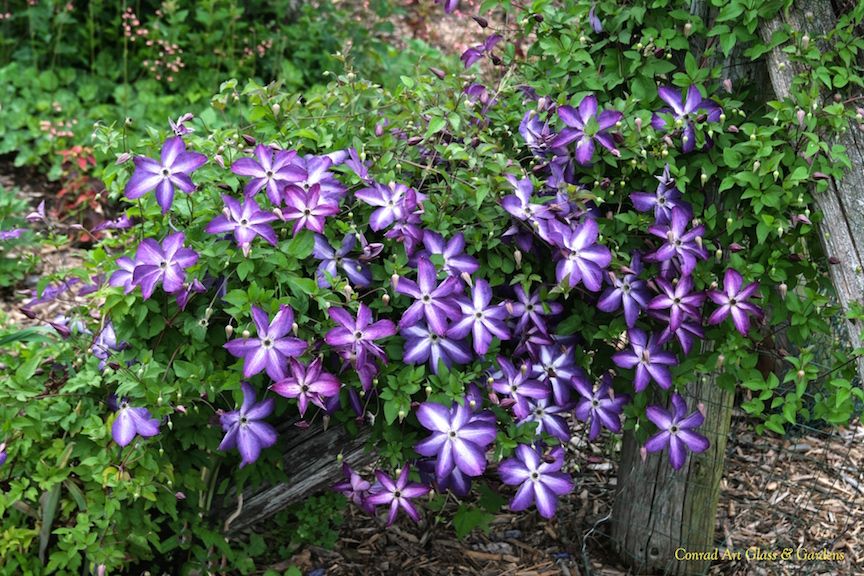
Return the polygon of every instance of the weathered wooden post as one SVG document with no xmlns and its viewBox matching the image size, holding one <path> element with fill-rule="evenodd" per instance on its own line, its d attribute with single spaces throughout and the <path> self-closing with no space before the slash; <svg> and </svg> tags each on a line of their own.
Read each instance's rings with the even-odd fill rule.
<svg viewBox="0 0 864 576">
<path fill-rule="evenodd" d="M 833 143 L 845 147 L 852 169 L 840 180 L 831 180 L 826 191 L 814 195 L 816 205 L 822 217 L 818 232 L 826 255 L 834 263 L 829 270 L 832 283 L 838 300 L 845 313 L 862 303 L 864 293 L 864 134 L 855 126 L 850 126 L 847 131 L 833 135 Z M 825 34 L 834 28 L 837 19 L 831 2 L 824 0 L 799 0 L 792 7 L 764 25 L 760 32 L 764 40 L 769 38 L 786 23 L 795 30 L 815 36 Z M 794 76 L 801 71 L 792 63 L 780 46 L 768 53 L 768 70 L 776 98 L 781 100 L 789 97 Z M 857 321 L 847 321 L 846 325 L 851 348 L 862 348 L 862 326 Z M 864 357 L 857 356 L 858 375 L 864 382 Z"/>
<path fill-rule="evenodd" d="M 619 471 L 618 488 L 612 513 L 612 537 L 624 559 L 640 571 L 659 571 L 673 575 L 703 574 L 711 560 L 682 560 L 683 552 L 711 552 L 714 547 L 714 526 L 734 394 L 717 386 L 712 376 L 697 377 L 688 383 L 683 395 L 692 409 L 699 402 L 706 405 L 706 420 L 700 432 L 710 439 L 710 448 L 702 454 L 691 454 L 683 467 L 676 472 L 670 467 L 667 453 L 651 454 L 643 461 L 640 454 L 640 447 L 631 433 L 624 435 Z"/>
</svg>

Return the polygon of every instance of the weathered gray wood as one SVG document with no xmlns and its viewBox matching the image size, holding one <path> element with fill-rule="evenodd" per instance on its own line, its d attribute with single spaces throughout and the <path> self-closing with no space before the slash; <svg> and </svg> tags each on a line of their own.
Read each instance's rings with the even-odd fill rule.
<svg viewBox="0 0 864 576">
<path fill-rule="evenodd" d="M 825 193 L 815 193 L 815 203 L 823 218 L 818 229 L 825 254 L 838 263 L 830 267 L 830 278 L 843 311 L 848 312 L 851 305 L 860 304 L 864 289 L 864 136 L 856 126 L 849 126 L 846 132 L 833 135 L 830 143 L 845 146 L 852 168 L 841 180 L 831 180 Z M 816 37 L 833 29 L 836 19 L 831 3 L 826 0 L 801 0 L 795 2 L 791 9 L 763 25 L 760 33 L 766 41 L 777 30 L 787 24 L 795 30 L 808 34 L 816 41 Z M 789 98 L 793 77 L 800 72 L 780 46 L 768 54 L 768 69 L 775 94 L 780 100 Z M 858 323 L 847 321 L 848 338 L 853 349 L 862 347 L 862 328 Z M 864 380 L 864 356 L 857 358 L 858 375 Z"/>
<path fill-rule="evenodd" d="M 289 506 L 321 490 L 326 489 L 342 477 L 342 465 L 337 456 L 342 454 L 342 461 L 353 467 L 363 466 L 374 460 L 374 454 L 366 451 L 364 445 L 369 436 L 363 432 L 353 439 L 341 425 L 330 426 L 326 431 L 321 423 L 315 423 L 308 430 L 289 426 L 280 431 L 279 447 L 284 455 L 284 468 L 289 478 L 279 485 L 258 487 L 245 491 L 240 506 L 236 494 L 224 501 L 216 514 L 223 519 L 227 519 L 227 533 L 232 534 L 263 521 Z"/>
<path fill-rule="evenodd" d="M 704 453 L 690 456 L 682 469 L 673 472 L 666 453 L 649 454 L 643 462 L 634 434 L 625 434 L 622 449 L 618 485 L 612 516 L 612 537 L 623 559 L 640 573 L 660 571 L 667 575 L 703 574 L 711 561 L 680 561 L 675 558 L 676 549 L 682 548 L 692 551 L 713 551 L 716 510 L 723 471 L 727 438 L 730 425 L 734 394 L 720 389 L 711 377 L 698 377 L 687 385 L 683 395 L 692 409 L 700 402 L 706 406 L 706 421 L 700 430 L 709 440 L 712 446 Z"/>
</svg>

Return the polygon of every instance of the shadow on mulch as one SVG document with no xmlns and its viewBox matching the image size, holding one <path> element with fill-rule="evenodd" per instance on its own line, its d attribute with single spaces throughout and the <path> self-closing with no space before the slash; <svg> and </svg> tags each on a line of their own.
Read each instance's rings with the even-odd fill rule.
<svg viewBox="0 0 864 576">
<path fill-rule="evenodd" d="M 742 552 L 742 560 L 715 562 L 707 573 L 726 576 L 798 574 L 864 575 L 864 549 L 859 545 L 864 531 L 864 473 L 857 464 L 864 461 L 864 427 L 859 424 L 830 432 L 802 426 L 786 437 L 754 435 L 752 420 L 739 412 L 733 421 L 716 522 L 715 544 L 721 554 L 726 549 Z M 291 560 L 305 572 L 323 575 L 418 576 L 535 576 L 640 575 L 646 573 L 623 565 L 607 533 L 617 477 L 617 462 L 583 453 L 584 470 L 574 474 L 578 486 L 572 495 L 562 501 L 554 521 L 544 521 L 536 512 L 496 515 L 487 534 L 478 531 L 459 541 L 451 524 L 414 524 L 403 520 L 386 530 L 381 519 L 372 519 L 353 507 L 348 513 L 337 545 L 332 551 L 309 545 Z M 768 562 L 747 561 L 745 551 L 757 547 L 766 550 L 799 549 L 810 551 L 828 550 L 844 556 L 844 560 L 799 560 Z M 574 448 L 578 452 L 595 451 L 590 447 Z"/>
</svg>

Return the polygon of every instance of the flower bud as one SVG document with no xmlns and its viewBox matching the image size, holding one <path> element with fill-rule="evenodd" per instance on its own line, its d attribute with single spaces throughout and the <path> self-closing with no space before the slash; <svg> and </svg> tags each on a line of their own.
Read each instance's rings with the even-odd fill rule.
<svg viewBox="0 0 864 576">
<path fill-rule="evenodd" d="M 719 117 L 719 119 L 721 123 L 725 122 L 726 118 L 726 117 L 725 113 L 721 113 Z"/>
<path fill-rule="evenodd" d="M 391 282 L 395 290 L 396 289 L 398 288 L 399 275 L 395 273 L 391 276 Z"/>
<path fill-rule="evenodd" d="M 725 362 L 725 357 L 723 354 L 719 354 L 717 358 L 716 368 L 720 370 L 723 366 Z"/>
<path fill-rule="evenodd" d="M 700 180 L 703 185 L 707 182 L 709 177 L 708 176 L 705 172 L 702 172 L 700 176 Z"/>
<path fill-rule="evenodd" d="M 683 31 L 685 37 L 689 37 L 691 35 L 692 31 L 692 23 L 688 22 L 684 24 Z"/>
<path fill-rule="evenodd" d="M 460 276 L 461 276 L 462 280 L 470 287 L 473 287 L 473 280 L 470 274 L 466 272 L 462 272 Z"/>
<path fill-rule="evenodd" d="M 780 177 L 780 173 L 778 170 L 774 170 L 772 174 L 773 178 L 775 181 Z"/>
<path fill-rule="evenodd" d="M 801 42 L 801 46 L 804 50 L 808 49 L 810 41 L 810 36 L 806 34 L 802 37 Z"/>
<path fill-rule="evenodd" d="M 399 421 L 402 422 L 407 415 L 405 411 L 403 410 L 399 410 L 398 415 Z"/>
<path fill-rule="evenodd" d="M 643 123 L 642 119 L 637 117 L 634 121 L 635 126 L 636 124 L 637 131 L 641 131 L 642 125 Z"/>
<path fill-rule="evenodd" d="M 722 249 L 718 248 L 715 252 L 715 258 L 717 261 L 718 262 L 722 261 L 723 253 Z"/>
<path fill-rule="evenodd" d="M 390 298 L 389 294 L 385 293 L 384 293 L 381 298 L 383 303 L 387 306 L 390 302 Z"/>
<path fill-rule="evenodd" d="M 479 16 L 472 16 L 472 18 L 480 27 L 484 29 L 488 27 L 488 22 L 486 19 Z"/>
<path fill-rule="evenodd" d="M 438 68 L 434 67 L 429 67 L 428 69 L 431 73 L 437 77 L 442 80 L 446 78 L 446 73 L 442 70 Z"/>
<path fill-rule="evenodd" d="M 802 379 L 805 377 L 805 373 L 804 371 L 799 369 L 796 374 L 797 378 Z"/>
<path fill-rule="evenodd" d="M 297 322 L 293 322 L 295 323 L 292 323 L 292 332 L 295 336 L 297 335 L 299 330 L 299 326 Z"/>
<path fill-rule="evenodd" d="M 229 324 L 225 326 L 225 332 L 226 338 L 230 339 L 232 337 L 234 330 L 233 326 Z"/>
<path fill-rule="evenodd" d="M 703 238 L 700 236 L 698 236 L 694 239 L 696 240 L 696 244 L 701 248 L 703 247 Z"/>
<path fill-rule="evenodd" d="M 243 330 L 242 335 L 243 338 L 247 339 L 250 337 L 250 333 L 249 330 Z"/>
<path fill-rule="evenodd" d="M 759 170 L 761 166 L 761 162 L 757 160 L 753 162 L 753 170 L 754 172 Z"/>
<path fill-rule="evenodd" d="M 785 301 L 788 291 L 788 287 L 786 283 L 784 281 L 784 283 L 779 284 L 778 289 L 781 299 Z"/>
<path fill-rule="evenodd" d="M 522 258 L 522 254 L 520 250 L 516 249 L 515 249 L 513 254 L 515 263 L 517 268 L 521 268 Z"/>
<path fill-rule="evenodd" d="M 425 388 L 425 392 L 427 397 L 431 396 L 433 390 L 431 386 L 427 385 Z"/>
</svg>

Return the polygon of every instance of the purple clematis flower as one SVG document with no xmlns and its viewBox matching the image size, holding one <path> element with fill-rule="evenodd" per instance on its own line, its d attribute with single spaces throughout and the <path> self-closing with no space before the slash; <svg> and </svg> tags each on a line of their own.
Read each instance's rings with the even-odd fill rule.
<svg viewBox="0 0 864 576">
<path fill-rule="evenodd" d="M 695 411 L 688 415 L 685 400 L 677 393 L 673 391 L 671 401 L 674 410 L 670 411 L 658 405 L 651 405 L 646 408 L 646 416 L 659 428 L 659 432 L 647 440 L 644 449 L 648 452 L 657 452 L 668 448 L 670 461 L 675 470 L 681 469 L 686 459 L 688 450 L 695 453 L 701 453 L 708 449 L 710 445 L 708 439 L 693 430 L 703 424 L 705 415 L 700 411 Z"/>
<path fill-rule="evenodd" d="M 149 238 L 143 240 L 136 251 L 135 260 L 136 265 L 132 273 L 132 283 L 141 287 L 142 293 L 145 300 L 151 296 L 157 283 L 161 282 L 163 289 L 166 293 L 172 294 L 182 290 L 185 279 L 185 269 L 194 265 L 198 259 L 198 255 L 194 250 L 182 247 L 185 236 L 181 231 L 165 238 L 161 245 L 154 240 Z"/>
<path fill-rule="evenodd" d="M 662 109 L 653 114 L 651 122 L 653 128 L 657 130 L 666 130 L 668 126 L 667 121 L 660 115 L 669 114 L 674 118 L 676 128 L 683 128 L 683 153 L 689 153 L 695 149 L 696 140 L 695 121 L 704 121 L 715 122 L 719 120 L 722 113 L 721 107 L 715 102 L 709 99 L 704 99 L 696 85 L 690 85 L 685 97 L 677 88 L 662 86 L 658 88 L 659 97 L 671 107 Z"/>
<path fill-rule="evenodd" d="M 7 449 L 7 445 L 5 442 L 1 442 L 3 443 L 0 443 L 0 466 L 4 465 L 7 460 L 8 456 Z"/>
<path fill-rule="evenodd" d="M 368 503 L 367 499 L 371 485 L 368 481 L 364 479 L 355 471 L 349 467 L 347 463 L 343 463 L 342 469 L 346 480 L 335 484 L 332 489 L 343 494 L 363 511 L 369 514 L 374 514 L 374 505 Z"/>
<path fill-rule="evenodd" d="M 389 226 L 396 221 L 401 221 L 416 208 L 418 201 L 416 191 L 403 184 L 392 182 L 387 186 L 376 182 L 371 186 L 354 192 L 356 197 L 367 204 L 378 207 L 370 217 L 370 228 L 374 231 L 379 231 Z"/>
<path fill-rule="evenodd" d="M 133 275 L 136 265 L 134 261 L 127 257 L 121 257 L 115 261 L 119 268 L 118 270 L 114 271 L 109 279 L 109 285 L 116 287 L 122 287 L 125 295 L 134 290 L 135 286 L 133 282 Z"/>
<path fill-rule="evenodd" d="M 220 421 L 223 429 L 226 433 L 218 448 L 221 452 L 237 448 L 241 455 L 241 468 L 256 461 L 260 455 L 261 450 L 275 444 L 278 438 L 276 430 L 263 420 L 274 410 L 274 399 L 270 398 L 256 403 L 256 395 L 254 390 L 248 383 L 244 382 L 240 385 L 243 393 L 243 402 L 239 410 L 221 414 Z"/>
<path fill-rule="evenodd" d="M 279 381 L 285 378 L 285 365 L 288 358 L 298 356 L 306 350 L 308 344 L 300 339 L 286 336 L 292 328 L 294 321 L 293 309 L 286 305 L 282 305 L 271 322 L 267 314 L 260 308 L 253 306 L 251 311 L 257 331 L 258 338 L 240 338 L 229 341 L 224 346 L 233 356 L 244 359 L 243 377 L 248 378 L 265 370 L 272 380 Z"/>
<path fill-rule="evenodd" d="M 23 233 L 27 230 L 23 228 L 15 228 L 17 229 L 0 230 L 0 241 L 5 241 L 20 238 Z"/>
<path fill-rule="evenodd" d="M 296 185 L 287 185 L 283 192 L 286 206 L 282 211 L 284 219 L 290 221 L 296 221 L 292 233 L 295 235 L 305 228 L 323 235 L 326 216 L 331 216 L 339 212 L 339 205 L 331 199 L 322 198 L 320 191 L 320 184 L 316 183 L 309 188 L 308 192 Z"/>
<path fill-rule="evenodd" d="M 603 292 L 597 304 L 598 309 L 611 313 L 620 308 L 623 302 L 625 320 L 628 328 L 634 327 L 641 310 L 647 307 L 651 296 L 647 287 L 647 282 L 638 278 L 642 270 L 641 258 L 638 252 L 633 254 L 628 273 L 621 278 L 610 272 L 609 277 L 613 286 Z"/>
<path fill-rule="evenodd" d="M 294 166 L 302 171 L 303 175 L 295 184 L 308 191 L 318 183 L 321 197 L 337 204 L 347 191 L 344 185 L 336 179 L 330 169 L 336 163 L 332 157 L 308 155 L 304 157 L 295 156 L 291 161 Z"/>
<path fill-rule="evenodd" d="M 100 359 L 99 368 L 100 371 L 104 369 L 106 362 L 112 353 L 123 350 L 126 346 L 125 342 L 118 343 L 112 321 L 107 320 L 102 329 L 95 339 L 91 348 L 91 352 L 96 358 Z"/>
<path fill-rule="evenodd" d="M 581 225 L 572 228 L 556 221 L 557 233 L 561 239 L 560 250 L 561 257 L 556 267 L 556 278 L 559 283 L 566 281 L 571 288 L 575 286 L 581 281 L 589 291 L 596 292 L 602 288 L 603 271 L 611 262 L 612 258 L 610 250 L 606 247 L 597 243 L 599 232 L 597 222 L 590 218 L 586 218 Z"/>
<path fill-rule="evenodd" d="M 465 241 L 463 233 L 458 233 L 446 242 L 440 234 L 427 230 L 423 232 L 423 243 L 426 250 L 419 253 L 417 257 L 427 257 L 431 255 L 441 255 L 443 259 L 443 269 L 451 276 L 458 276 L 463 273 L 472 274 L 479 268 L 479 262 L 473 257 L 464 253 L 465 247 Z"/>
<path fill-rule="evenodd" d="M 367 365 L 367 356 L 371 355 L 386 363 L 387 357 L 383 350 L 374 341 L 394 335 L 397 327 L 389 320 L 380 320 L 373 323 L 371 310 L 364 303 L 360 303 L 356 319 L 344 309 L 331 307 L 327 311 L 330 318 L 339 324 L 325 335 L 325 341 L 331 346 L 349 352 L 355 361 L 355 366 L 359 368 Z"/>
<path fill-rule="evenodd" d="M 251 243 L 256 236 L 260 236 L 273 246 L 277 246 L 277 237 L 269 223 L 278 219 L 275 215 L 269 212 L 262 211 L 256 201 L 251 197 L 246 197 L 242 205 L 232 197 L 224 195 L 223 199 L 225 206 L 223 213 L 210 222 L 205 228 L 205 232 L 213 234 L 233 233 L 235 240 L 240 247 L 244 255 L 248 257 L 251 247 Z"/>
<path fill-rule="evenodd" d="M 681 266 L 683 275 L 691 275 L 696 265 L 697 259 L 706 260 L 708 256 L 707 250 L 703 247 L 701 238 L 704 233 L 704 225 L 699 225 L 686 232 L 691 215 L 689 211 L 680 207 L 674 207 L 669 225 L 654 224 L 648 229 L 651 234 L 664 239 L 665 243 L 653 252 L 645 256 L 645 261 L 656 262 L 668 262 L 674 260 L 678 261 Z"/>
<path fill-rule="evenodd" d="M 462 318 L 450 327 L 447 331 L 447 336 L 458 340 L 464 338 L 470 332 L 473 337 L 473 344 L 474 350 L 478 355 L 483 356 L 488 352 L 493 336 L 505 341 L 510 338 L 510 334 L 504 322 L 508 315 L 506 308 L 500 304 L 494 306 L 490 306 L 492 291 L 488 281 L 480 279 L 474 282 L 471 300 L 461 296 L 455 300 L 461 310 Z"/>
<path fill-rule="evenodd" d="M 756 282 L 743 286 L 743 277 L 735 270 L 730 268 L 725 271 L 723 285 L 723 291 L 714 290 L 708 291 L 708 297 L 720 307 L 712 313 L 708 320 L 708 324 L 718 324 L 724 320 L 731 314 L 736 329 L 745 337 L 750 327 L 750 320 L 749 315 L 754 315 L 758 320 L 762 318 L 763 314 L 760 308 L 747 301 L 759 288 L 760 283 Z"/>
<path fill-rule="evenodd" d="M 314 243 L 313 256 L 321 261 L 316 272 L 317 285 L 322 288 L 332 286 L 327 276 L 335 278 L 340 268 L 354 286 L 362 287 L 369 286 L 372 281 L 371 271 L 357 259 L 346 257 L 354 248 L 356 241 L 356 235 L 349 233 L 344 236 L 340 247 L 337 251 L 333 249 L 326 237 L 316 234 Z"/>
<path fill-rule="evenodd" d="M 634 385 L 636 392 L 644 390 L 652 379 L 660 386 L 666 390 L 672 386 L 672 378 L 668 366 L 678 364 L 674 354 L 663 351 L 653 334 L 649 337 L 645 332 L 637 328 L 630 328 L 628 334 L 630 348 L 613 354 L 612 359 L 617 366 L 628 369 L 635 368 L 636 370 Z"/>
<path fill-rule="evenodd" d="M 564 449 L 558 446 L 550 451 L 551 463 L 541 456 L 539 451 L 526 445 L 518 445 L 514 457 L 506 459 L 499 465 L 498 470 L 503 482 L 509 485 L 520 486 L 510 504 L 510 510 L 521 511 L 527 509 L 532 503 L 536 505 L 541 516 L 548 519 L 554 517 L 556 511 L 558 498 L 573 491 L 574 484 L 570 476 L 560 471 L 564 461 Z"/>
<path fill-rule="evenodd" d="M 485 454 L 488 447 L 495 440 L 497 429 L 494 420 L 476 417 L 468 406 L 467 401 L 462 404 L 454 403 L 451 408 L 432 402 L 424 402 L 418 408 L 416 414 L 421 425 L 433 433 L 415 446 L 415 451 L 424 456 L 437 456 L 435 473 L 438 478 L 445 478 L 457 467 L 465 476 L 474 477 L 482 475 L 487 467 Z"/>
<path fill-rule="evenodd" d="M 445 11 L 445 13 L 449 14 L 453 12 L 458 8 L 459 4 L 459 0 L 435 0 L 435 4 L 439 4 L 443 3 Z"/>
<path fill-rule="evenodd" d="M 92 229 L 93 232 L 97 232 L 105 230 L 122 230 L 131 228 L 136 222 L 126 214 L 123 214 L 115 219 L 105 220 Z"/>
<path fill-rule="evenodd" d="M 519 283 L 514 289 L 516 300 L 508 305 L 511 316 L 518 319 L 514 333 L 523 333 L 530 324 L 535 327 L 543 334 L 548 334 L 548 327 L 545 317 L 554 316 L 561 313 L 563 306 L 557 302 L 543 302 L 540 297 L 540 290 L 529 295 Z"/>
<path fill-rule="evenodd" d="M 503 38 L 502 36 L 496 33 L 489 36 L 485 39 L 484 43 L 469 48 L 463 52 L 460 58 L 466 69 L 468 68 L 481 58 L 487 53 L 491 53 L 494 48 Z"/>
<path fill-rule="evenodd" d="M 155 189 L 156 201 L 162 209 L 162 214 L 167 213 L 172 204 L 176 187 L 188 194 L 195 190 L 195 186 L 190 177 L 191 173 L 201 167 L 207 160 L 205 155 L 194 152 L 187 152 L 185 144 L 181 137 L 177 136 L 166 139 L 161 150 L 161 156 L 158 162 L 147 157 L 139 156 L 134 159 L 136 168 L 125 188 L 125 196 L 130 199 L 136 199 Z"/>
<path fill-rule="evenodd" d="M 693 292 L 693 281 L 692 276 L 685 276 L 680 278 L 676 285 L 662 278 L 655 279 L 655 283 L 660 287 L 661 294 L 653 298 L 648 305 L 649 310 L 669 310 L 669 329 L 674 332 L 680 327 L 685 317 L 700 319 L 700 309 L 705 299 L 705 294 L 701 292 Z"/>
<path fill-rule="evenodd" d="M 658 339 L 658 344 L 663 344 L 671 340 L 673 336 L 677 339 L 685 355 L 689 354 L 695 340 L 702 340 L 705 336 L 704 331 L 701 325 L 701 318 L 697 320 L 689 317 L 684 317 L 680 326 L 674 331 L 670 330 L 669 323 L 670 319 L 669 314 L 655 311 L 650 311 L 651 316 L 663 322 L 667 322 L 667 327 L 663 331 Z"/>
<path fill-rule="evenodd" d="M 588 440 L 593 441 L 599 436 L 602 427 L 616 433 L 621 432 L 621 415 L 624 405 L 630 401 L 630 397 L 625 394 L 615 394 L 611 387 L 612 376 L 608 373 L 603 376 L 600 386 L 596 391 L 584 380 L 574 380 L 574 386 L 581 396 L 575 407 L 574 414 L 577 419 L 584 422 L 590 422 Z"/>
<path fill-rule="evenodd" d="M 598 105 L 597 98 L 591 94 L 584 97 L 576 109 L 570 106 L 560 106 L 557 111 L 559 116 L 566 126 L 551 143 L 552 148 L 563 148 L 576 140 L 575 159 L 577 163 L 584 166 L 590 164 L 593 158 L 596 141 L 616 156 L 621 156 L 615 145 L 614 141 L 607 131 L 624 117 L 620 111 L 606 110 L 598 113 Z M 556 152 L 560 157 L 566 154 Z"/>
<path fill-rule="evenodd" d="M 671 221 L 672 209 L 676 207 L 685 207 L 689 205 L 681 199 L 682 195 L 675 185 L 675 181 L 670 174 L 670 166 L 666 164 L 663 174 L 657 177 L 659 184 L 654 194 L 650 194 L 643 192 L 634 192 L 630 196 L 636 210 L 642 212 L 646 212 L 653 209 L 655 217 L 655 223 L 661 225 L 668 225 Z"/>
<path fill-rule="evenodd" d="M 519 127 L 519 132 L 534 156 L 538 158 L 546 158 L 549 154 L 551 150 L 551 143 L 557 136 L 550 126 L 548 121 L 541 121 L 538 112 L 534 110 L 529 110 L 524 116 Z"/>
<path fill-rule="evenodd" d="M 123 448 L 132 441 L 136 434 L 145 437 L 151 437 L 159 434 L 159 419 L 152 418 L 148 410 L 144 408 L 133 408 L 125 398 L 119 402 L 119 404 L 114 422 L 112 426 L 112 436 L 115 442 Z"/>
<path fill-rule="evenodd" d="M 275 150 L 260 144 L 254 149 L 252 158 L 240 158 L 232 164 L 231 171 L 235 174 L 251 178 L 244 188 L 244 194 L 248 197 L 253 196 L 264 187 L 266 194 L 273 206 L 279 206 L 281 202 L 281 189 L 287 184 L 299 182 L 305 179 L 306 171 L 295 165 L 294 161 L 297 156 L 297 151 Z"/>
<path fill-rule="evenodd" d="M 595 33 L 600 34 L 603 30 L 602 22 L 596 15 L 596 4 L 593 2 L 589 11 L 588 19 Z"/>
<path fill-rule="evenodd" d="M 439 367 L 439 361 L 449 368 L 454 364 L 465 364 L 470 363 L 473 357 L 465 340 L 457 341 L 431 331 L 422 321 L 401 330 L 401 334 L 405 340 L 405 344 L 403 356 L 403 361 L 408 364 L 418 364 L 428 361 L 432 372 L 438 375 Z"/>
<path fill-rule="evenodd" d="M 408 295 L 416 301 L 403 313 L 400 322 L 400 328 L 416 324 L 421 318 L 425 317 L 431 329 L 438 335 L 443 335 L 447 331 L 447 318 L 458 318 L 460 314 L 460 309 L 455 299 L 456 294 L 461 291 L 462 286 L 458 277 L 449 277 L 439 284 L 435 267 L 427 258 L 419 258 L 418 263 L 417 282 L 401 277 L 394 281 L 394 288 L 397 293 Z"/>
<path fill-rule="evenodd" d="M 185 309 L 192 294 L 197 294 L 205 292 L 206 290 L 205 286 L 196 278 L 190 283 L 184 284 L 185 288 L 176 294 L 175 299 L 177 305 L 180 310 L 185 310 Z"/>
<path fill-rule="evenodd" d="M 526 415 L 519 420 L 519 424 L 534 422 L 538 424 L 535 431 L 538 438 L 543 432 L 556 438 L 562 442 L 567 444 L 571 437 L 570 429 L 562 415 L 569 407 L 565 405 L 554 404 L 550 398 L 542 398 L 527 401 L 527 408 Z"/>
<path fill-rule="evenodd" d="M 546 220 L 554 218 L 554 215 L 547 206 L 532 202 L 533 188 L 533 184 L 529 178 L 519 180 L 509 173 L 506 177 L 517 193 L 513 195 L 505 196 L 501 201 L 502 206 L 506 211 L 519 220 L 528 221 L 537 228 L 539 224 L 538 220 Z"/>
<path fill-rule="evenodd" d="M 428 486 L 421 484 L 408 482 L 410 466 L 405 465 L 396 481 L 381 471 L 376 471 L 376 477 L 378 481 L 370 490 L 370 494 L 367 499 L 368 503 L 374 506 L 379 505 L 389 505 L 388 521 L 387 526 L 392 525 L 400 508 L 416 522 L 420 522 L 420 514 L 410 499 L 417 498 L 425 495 L 431 490 Z"/>
<path fill-rule="evenodd" d="M 532 365 L 531 377 L 547 385 L 552 389 L 556 404 L 565 405 L 569 400 L 570 396 L 571 382 L 573 378 L 580 374 L 581 370 L 576 364 L 574 351 L 572 347 L 564 347 L 556 345 L 545 345 L 539 347 Z"/>
<path fill-rule="evenodd" d="M 550 391 L 548 386 L 531 377 L 532 369 L 530 363 L 524 365 L 519 369 L 515 368 L 513 364 L 503 356 L 497 356 L 497 362 L 502 371 L 492 377 L 491 388 L 500 394 L 508 396 L 514 400 L 514 412 L 519 419 L 528 417 L 529 408 L 529 399 L 541 399 L 548 398 Z"/>
<path fill-rule="evenodd" d="M 289 359 L 288 364 L 290 375 L 269 387 L 275 392 L 285 398 L 297 398 L 300 415 L 304 416 L 310 402 L 324 409 L 326 399 L 331 397 L 338 396 L 341 386 L 339 380 L 333 375 L 322 370 L 322 358 L 318 356 L 308 367 L 293 358 Z"/>
</svg>

